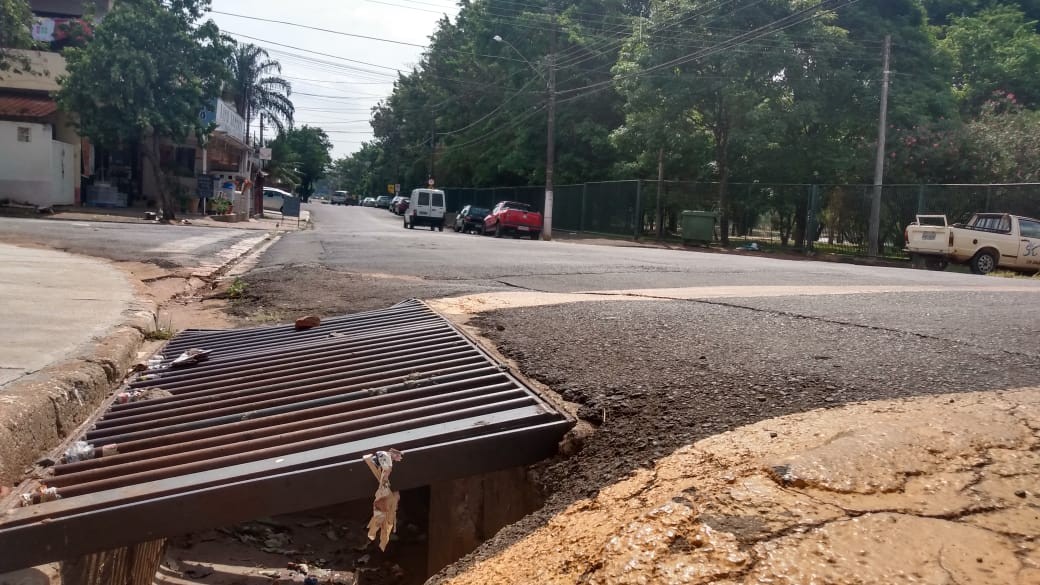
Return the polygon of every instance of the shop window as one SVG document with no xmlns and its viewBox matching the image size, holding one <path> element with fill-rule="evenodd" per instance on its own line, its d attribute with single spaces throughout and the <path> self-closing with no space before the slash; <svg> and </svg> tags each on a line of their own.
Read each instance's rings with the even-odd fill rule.
<svg viewBox="0 0 1040 585">
<path fill-rule="evenodd" d="M 188 177 L 195 177 L 195 170 L 196 152 L 194 147 L 183 147 L 167 145 L 162 145 L 160 148 L 160 165 L 175 176 Z"/>
<path fill-rule="evenodd" d="M 195 177 L 196 150 L 192 147 L 177 147 L 176 152 L 175 167 L 181 176 L 191 177 Z"/>
<path fill-rule="evenodd" d="M 17 127 L 17 138 L 18 142 L 31 143 L 31 127 Z"/>
</svg>

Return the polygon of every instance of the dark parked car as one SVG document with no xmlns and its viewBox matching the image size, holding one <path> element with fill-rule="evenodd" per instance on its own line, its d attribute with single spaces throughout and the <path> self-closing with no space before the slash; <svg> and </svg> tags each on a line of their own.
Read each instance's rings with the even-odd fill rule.
<svg viewBox="0 0 1040 585">
<path fill-rule="evenodd" d="M 454 231 L 467 233 L 473 231 L 479 231 L 483 224 L 484 218 L 489 214 L 490 210 L 488 209 L 471 205 L 466 205 L 455 218 Z"/>
<path fill-rule="evenodd" d="M 408 208 L 409 202 L 409 196 L 400 195 L 393 198 L 390 205 L 390 211 L 400 216 L 403 215 Z"/>
</svg>

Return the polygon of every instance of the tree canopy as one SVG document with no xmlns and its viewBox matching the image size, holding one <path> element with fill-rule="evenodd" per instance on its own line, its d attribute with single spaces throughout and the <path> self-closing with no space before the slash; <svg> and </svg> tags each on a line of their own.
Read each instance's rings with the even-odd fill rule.
<svg viewBox="0 0 1040 585">
<path fill-rule="evenodd" d="M 246 123 L 247 129 L 258 115 L 266 115 L 269 121 L 280 131 L 292 126 L 295 110 L 293 103 L 290 98 L 292 91 L 290 82 L 279 76 L 282 67 L 279 62 L 271 59 L 267 51 L 260 47 L 247 43 L 236 46 L 230 56 L 228 63 L 231 78 L 224 90 Z"/>
<path fill-rule="evenodd" d="M 299 194 L 305 199 L 313 193 L 315 181 L 324 177 L 331 161 L 332 144 L 326 133 L 320 128 L 305 125 L 298 128 L 287 129 L 278 135 L 270 144 L 272 151 L 271 166 L 277 177 L 298 184 Z"/>
<path fill-rule="evenodd" d="M 156 155 L 159 137 L 181 140 L 196 132 L 202 141 L 209 129 L 199 127 L 198 113 L 218 95 L 227 75 L 226 65 L 231 48 L 212 21 L 202 21 L 200 17 L 209 4 L 207 0 L 120 0 L 96 31 L 94 39 L 84 47 L 65 49 L 68 71 L 57 98 L 64 109 L 76 113 L 80 133 L 102 146 L 119 147 L 150 141 L 152 148 L 141 149 L 153 169 L 165 219 L 172 219 L 175 209 Z"/>
<path fill-rule="evenodd" d="M 20 71 L 29 67 L 26 59 L 11 51 L 13 49 L 28 49 L 34 44 L 30 33 L 32 18 L 32 13 L 27 0 L 0 0 L 0 76 L 6 71 Z"/>
<path fill-rule="evenodd" d="M 667 178 L 716 182 L 724 213 L 727 182 L 851 183 L 871 181 L 877 132 L 883 39 L 892 35 L 887 174 L 905 182 L 1013 180 L 1022 174 L 989 160 L 978 128 L 1008 128 L 1011 120 L 1035 130 L 1040 64 L 1040 0 L 1001 3 L 989 0 L 892 0 L 852 3 L 770 0 L 722 5 L 707 0 L 472 0 L 461 3 L 457 18 L 441 20 L 420 63 L 397 79 L 393 93 L 372 111 L 373 140 L 331 167 L 346 189 L 375 192 L 388 183 L 420 184 L 432 173 L 440 185 L 481 186 L 541 184 L 545 168 L 547 73 L 554 66 L 557 80 L 556 183 L 629 178 L 655 178 L 658 156 L 662 155 Z M 1018 110 L 986 106 L 1011 94 Z"/>
</svg>

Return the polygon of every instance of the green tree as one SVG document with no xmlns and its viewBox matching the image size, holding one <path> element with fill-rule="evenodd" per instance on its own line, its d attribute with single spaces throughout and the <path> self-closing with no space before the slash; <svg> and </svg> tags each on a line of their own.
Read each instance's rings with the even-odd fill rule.
<svg viewBox="0 0 1040 585">
<path fill-rule="evenodd" d="M 272 166 L 276 169 L 292 170 L 299 178 L 299 193 L 305 201 L 313 192 L 314 182 L 324 176 L 331 161 L 332 142 L 322 129 L 305 125 L 299 128 L 290 128 L 281 133 L 271 142 L 272 154 Z"/>
<path fill-rule="evenodd" d="M 28 59 L 11 50 L 31 48 L 34 44 L 30 33 L 32 21 L 32 13 L 27 0 L 0 0 L 0 74 L 6 71 L 20 72 L 29 68 Z"/>
<path fill-rule="evenodd" d="M 948 53 L 954 69 L 953 86 L 966 112 L 976 113 L 996 90 L 1011 92 L 1020 103 L 1032 108 L 1040 106 L 1040 43 L 1036 21 L 1028 21 L 1021 10 L 1012 6 L 996 6 L 984 10 L 973 16 L 953 18 L 949 26 L 945 28 L 939 46 Z"/>
<path fill-rule="evenodd" d="M 978 181 L 1031 183 L 1040 181 L 1040 112 L 1028 109 L 1016 102 L 1014 95 L 1006 94 L 997 96 L 983 104 L 979 116 L 967 124 L 965 130 L 966 140 L 973 148 L 976 155 L 972 160 L 974 175 Z"/>
<path fill-rule="evenodd" d="M 94 40 L 85 47 L 66 49 L 68 72 L 57 98 L 63 109 L 77 114 L 80 133 L 102 146 L 120 148 L 149 141 L 152 148 L 141 148 L 153 172 L 165 220 L 173 219 L 175 207 L 157 156 L 160 137 L 182 140 L 194 132 L 202 139 L 210 129 L 197 126 L 198 114 L 218 94 L 226 73 L 225 65 L 229 48 L 212 21 L 199 22 L 209 3 L 205 0 L 120 0 L 96 31 Z"/>
<path fill-rule="evenodd" d="M 635 79 L 636 88 L 626 87 L 628 116 L 648 107 L 661 109 L 664 117 L 673 118 L 679 113 L 710 137 L 712 152 L 709 176 L 717 185 L 720 232 L 724 244 L 728 244 L 730 215 L 729 186 L 732 175 L 746 172 L 749 148 L 763 140 L 759 130 L 771 103 L 783 95 L 785 70 L 797 65 L 792 59 L 793 47 L 781 37 L 766 49 L 707 51 L 700 58 L 691 58 L 699 47 L 725 41 L 733 35 L 719 31 L 750 30 L 764 26 L 790 13 L 791 8 L 783 2 L 761 4 L 757 10 L 724 12 L 712 21 L 699 19 L 679 27 L 669 26 L 683 15 L 711 10 L 712 4 L 706 0 L 685 0 L 678 2 L 662 0 L 651 5 L 652 20 L 648 30 L 635 33 L 650 37 L 645 50 L 624 54 L 615 69 L 624 88 L 628 79 Z M 650 94 L 650 99 L 636 100 L 641 94 Z"/>
<path fill-rule="evenodd" d="M 224 92 L 235 105 L 237 112 L 245 119 L 247 130 L 256 115 L 266 114 L 269 119 L 279 131 L 292 126 L 295 109 L 291 98 L 291 83 L 276 74 L 281 74 L 281 64 L 277 61 L 270 59 L 268 52 L 263 48 L 250 44 L 242 44 L 236 46 L 228 61 L 231 79 Z"/>
</svg>

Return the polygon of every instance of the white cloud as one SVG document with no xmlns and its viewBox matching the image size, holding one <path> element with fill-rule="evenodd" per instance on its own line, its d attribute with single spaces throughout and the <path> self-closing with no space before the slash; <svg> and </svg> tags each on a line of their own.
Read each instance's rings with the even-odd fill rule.
<svg viewBox="0 0 1040 585">
<path fill-rule="evenodd" d="M 296 27 L 218 14 L 210 15 L 223 31 L 264 40 L 239 39 L 265 47 L 283 66 L 283 75 L 293 83 L 297 123 L 323 127 L 334 142 L 334 157 L 344 156 L 356 150 L 363 141 L 371 139 L 371 129 L 367 122 L 370 108 L 391 92 L 396 75 L 393 71 L 306 52 L 311 51 L 408 71 L 419 62 L 423 48 L 356 38 Z M 400 7 L 363 0 L 295 0 L 288 2 L 277 0 L 213 0 L 212 10 L 289 22 L 331 30 L 426 45 L 443 13 L 426 12 L 437 9 L 429 4 L 443 4 L 448 15 L 453 17 L 459 9 L 447 0 L 428 0 L 423 4 L 402 0 L 385 0 Z M 325 62 L 317 64 L 285 54 L 294 53 Z M 331 97 L 304 96 L 300 93 L 318 94 Z M 273 43 L 298 47 L 294 49 L 278 46 Z"/>
</svg>

